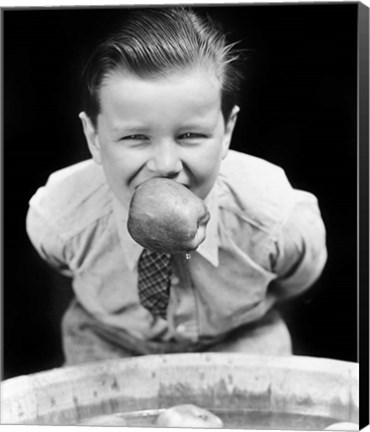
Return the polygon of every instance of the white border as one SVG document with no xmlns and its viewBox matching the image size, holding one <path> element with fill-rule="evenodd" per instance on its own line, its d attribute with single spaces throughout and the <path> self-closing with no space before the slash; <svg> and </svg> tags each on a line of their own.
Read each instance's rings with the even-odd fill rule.
<svg viewBox="0 0 370 432">
<path fill-rule="evenodd" d="M 358 1 L 352 0 L 324 0 L 308 1 L 286 0 L 270 0 L 266 1 L 262 0 L 258 1 L 247 0 L 237 1 L 236 2 L 232 1 L 229 3 L 224 0 L 205 1 L 183 0 L 179 2 L 169 0 L 155 1 L 140 0 L 134 1 L 111 0 L 101 1 L 97 0 L 93 1 L 86 1 L 82 0 L 78 1 L 67 0 L 61 1 L 54 0 L 40 1 L 14 0 L 0 0 L 0 7 L 51 7 L 55 6 L 64 7 L 82 6 L 86 7 L 91 6 L 115 6 L 138 5 L 143 5 L 147 4 L 154 5 L 168 5 L 180 3 L 183 4 L 199 4 L 203 5 L 210 4 L 241 4 L 245 3 L 250 4 L 257 4 L 302 3 L 349 3 L 358 3 Z M 370 6 L 370 0 L 364 0 L 360 3 Z"/>
</svg>

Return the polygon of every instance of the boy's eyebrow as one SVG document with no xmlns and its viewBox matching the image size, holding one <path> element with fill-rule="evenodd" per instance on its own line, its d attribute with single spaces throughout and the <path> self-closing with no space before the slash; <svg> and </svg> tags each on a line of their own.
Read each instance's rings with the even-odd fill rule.
<svg viewBox="0 0 370 432">
<path fill-rule="evenodd" d="M 213 128 L 215 127 L 217 122 L 216 123 L 215 119 L 198 119 L 194 121 L 184 122 L 185 123 L 180 126 L 180 129 L 184 129 L 199 128 Z"/>
<path fill-rule="evenodd" d="M 141 126 L 120 125 L 116 125 L 118 126 L 113 126 L 111 130 L 112 130 L 113 133 L 123 133 L 121 132 L 132 134 L 140 132 L 140 133 L 144 133 L 148 131 L 148 130 L 145 126 L 139 127 Z"/>
<path fill-rule="evenodd" d="M 111 130 L 113 134 L 123 134 L 121 133 L 130 134 L 136 134 L 138 133 L 142 134 L 149 133 L 149 129 L 143 125 L 143 127 L 137 126 L 127 126 L 121 125 L 123 126 L 114 126 Z M 179 126 L 179 130 L 194 129 L 204 128 L 209 129 L 213 129 L 215 126 L 214 122 L 206 122 L 196 121 L 194 122 L 185 123 Z"/>
</svg>

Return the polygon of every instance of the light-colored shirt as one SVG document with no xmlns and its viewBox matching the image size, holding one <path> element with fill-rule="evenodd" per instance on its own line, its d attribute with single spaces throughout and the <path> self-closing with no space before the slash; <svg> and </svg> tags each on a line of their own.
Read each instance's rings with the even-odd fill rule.
<svg viewBox="0 0 370 432">
<path fill-rule="evenodd" d="M 102 168 L 89 159 L 51 174 L 45 186 L 38 189 L 31 200 L 26 224 L 29 237 L 42 258 L 63 274 L 73 278 L 73 289 L 80 304 L 101 323 L 121 329 L 141 340 L 166 341 L 196 341 L 212 338 L 245 324 L 258 321 L 279 301 L 300 294 L 312 285 L 321 274 L 327 258 L 325 232 L 316 197 L 310 193 L 293 189 L 282 169 L 264 160 L 242 153 L 230 150 L 222 165 L 217 181 L 205 201 L 211 215 L 205 240 L 188 260 L 181 253 L 174 257 L 171 291 L 167 319 L 153 317 L 139 302 L 137 287 L 138 276 L 137 271 L 138 260 L 143 248 L 130 237 L 127 228 L 128 206 L 120 204 L 108 186 Z"/>
</svg>

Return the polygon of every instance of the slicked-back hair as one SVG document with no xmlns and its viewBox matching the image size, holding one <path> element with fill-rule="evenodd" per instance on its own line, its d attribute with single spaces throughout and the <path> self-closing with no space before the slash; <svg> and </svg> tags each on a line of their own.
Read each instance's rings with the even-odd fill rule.
<svg viewBox="0 0 370 432">
<path fill-rule="evenodd" d="M 165 77 L 170 73 L 204 67 L 214 72 L 220 83 L 221 97 L 221 109 L 224 118 L 227 122 L 233 107 L 236 103 L 242 79 L 242 75 L 238 66 L 241 55 L 235 47 L 236 43 L 227 43 L 226 36 L 218 24 L 214 22 L 207 16 L 201 16 L 188 7 L 162 7 L 160 8 L 144 8 L 130 10 L 116 29 L 106 38 L 99 43 L 89 59 L 83 71 L 83 83 L 84 87 L 83 108 L 96 128 L 97 122 L 97 117 L 100 111 L 100 100 L 99 95 L 102 84 L 107 77 L 114 72 L 125 71 L 135 74 L 143 79 Z"/>
</svg>

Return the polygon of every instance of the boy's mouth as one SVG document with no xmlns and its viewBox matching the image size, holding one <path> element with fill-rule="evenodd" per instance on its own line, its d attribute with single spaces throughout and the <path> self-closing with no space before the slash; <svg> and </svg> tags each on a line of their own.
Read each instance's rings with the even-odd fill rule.
<svg viewBox="0 0 370 432">
<path fill-rule="evenodd" d="M 151 177 L 150 179 L 144 180 L 144 181 L 140 183 L 135 186 L 135 190 L 143 183 L 153 178 L 168 178 L 166 177 L 154 176 L 156 177 Z M 183 186 L 190 190 L 191 190 L 191 186 L 187 184 L 173 180 L 175 182 L 182 185 Z"/>
</svg>

